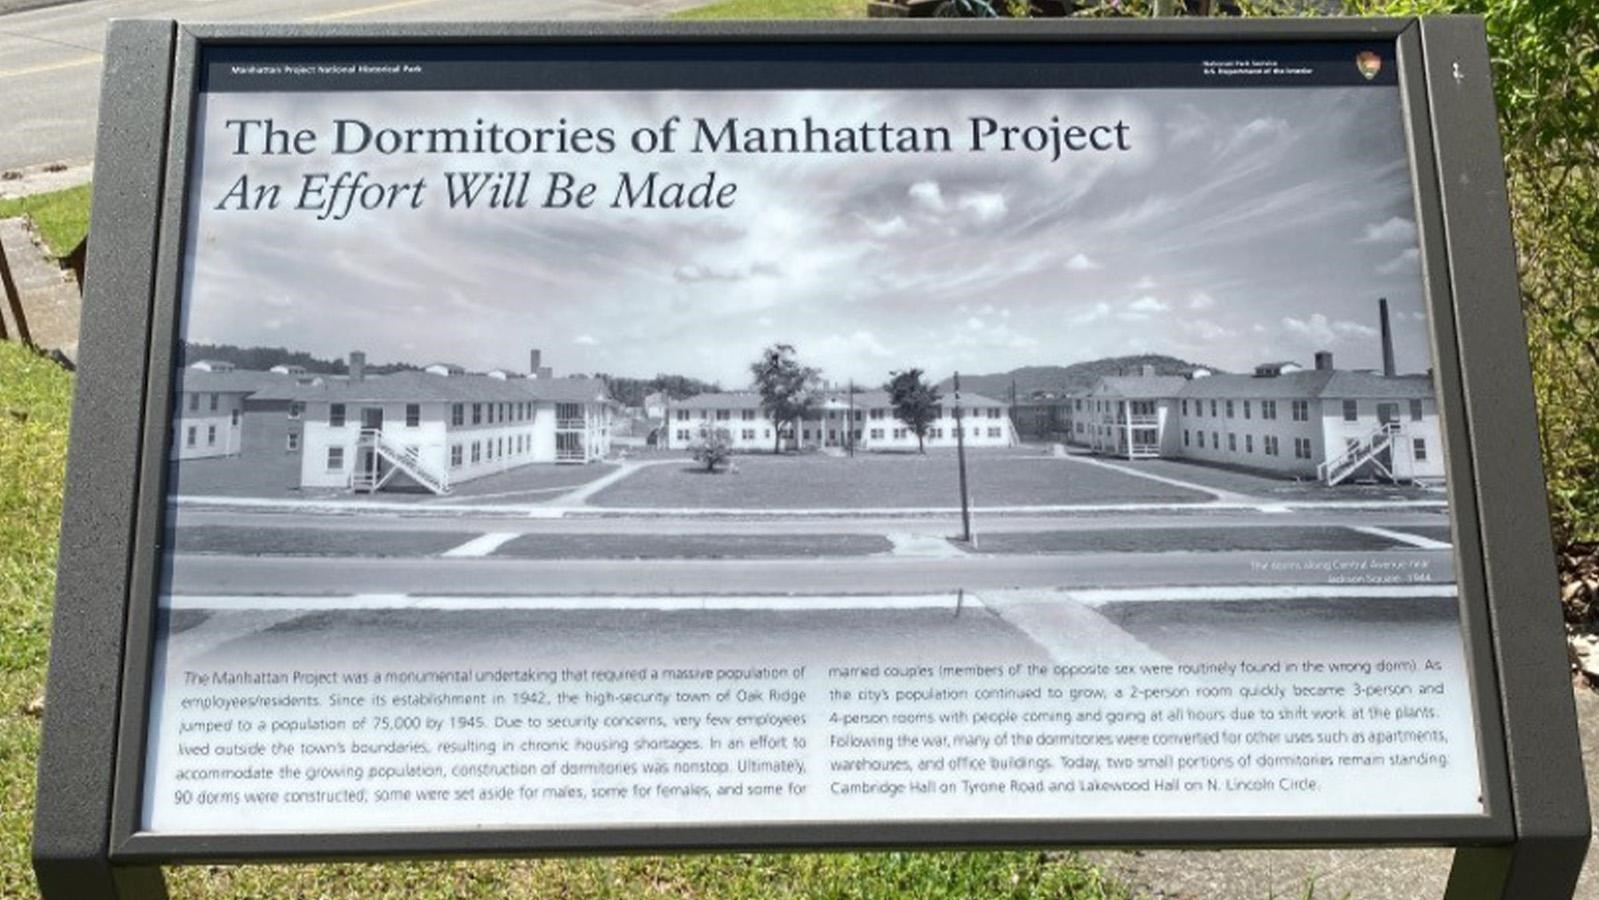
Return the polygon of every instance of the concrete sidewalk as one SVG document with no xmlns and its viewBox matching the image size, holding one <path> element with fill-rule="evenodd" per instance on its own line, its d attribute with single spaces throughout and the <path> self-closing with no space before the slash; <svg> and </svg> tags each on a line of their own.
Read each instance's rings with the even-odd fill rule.
<svg viewBox="0 0 1599 900">
<path fill-rule="evenodd" d="M 1086 854 L 1087 858 L 1155 900 L 1294 900 L 1307 897 L 1330 900 L 1419 900 L 1442 897 L 1452 857 L 1452 850 L 1407 848 L 1291 851 L 1160 851 L 1102 852 Z M 1595 798 L 1599 793 L 1599 693 L 1579 688 L 1576 697 L 1591 814 L 1596 810 Z M 1599 900 L 1599 855 L 1590 850 L 1576 894 L 1577 900 Z"/>
</svg>

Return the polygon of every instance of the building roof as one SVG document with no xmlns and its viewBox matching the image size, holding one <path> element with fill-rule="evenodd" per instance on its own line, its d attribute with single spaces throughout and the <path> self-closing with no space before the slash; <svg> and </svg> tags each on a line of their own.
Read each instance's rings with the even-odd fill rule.
<svg viewBox="0 0 1599 900">
<path fill-rule="evenodd" d="M 752 391 L 739 392 L 712 392 L 704 393 L 682 400 L 671 401 L 670 407 L 676 409 L 761 409 L 761 395 Z M 889 393 L 881 390 L 855 392 L 853 404 L 856 409 L 891 408 L 892 404 Z M 962 408 L 1005 406 L 1002 402 L 972 392 L 962 391 Z M 846 409 L 851 405 L 850 396 L 846 391 L 825 393 L 821 409 Z M 941 392 L 939 403 L 950 406 L 953 402 L 953 392 Z"/>
<path fill-rule="evenodd" d="M 688 398 L 668 401 L 668 407 L 675 409 L 759 409 L 761 405 L 761 397 L 757 392 L 706 392 Z"/>
<path fill-rule="evenodd" d="M 514 382 L 540 400 L 552 402 L 579 403 L 615 403 L 609 396 L 608 387 L 604 379 L 588 377 L 565 377 L 518 380 Z"/>
<path fill-rule="evenodd" d="M 1191 382 L 1183 376 L 1159 375 L 1127 375 L 1123 376 L 1102 376 L 1088 392 L 1087 397 L 1114 397 L 1130 399 L 1155 399 L 1176 397 Z M 1209 376 L 1201 380 L 1207 381 L 1218 376 Z"/>
<path fill-rule="evenodd" d="M 1420 399 L 1433 396 L 1434 392 L 1430 377 L 1424 375 L 1384 376 L 1373 373 L 1343 370 L 1313 369 L 1262 377 L 1237 374 L 1219 374 L 1189 381 L 1176 396 L 1183 398 L 1258 399 Z"/>
<path fill-rule="evenodd" d="M 268 388 L 296 386 L 296 375 L 236 369 L 217 371 L 189 368 L 185 368 L 176 373 L 178 390 L 190 392 L 225 393 L 242 393 L 251 394 Z"/>
<path fill-rule="evenodd" d="M 525 402 L 537 398 L 528 386 L 533 383 L 522 380 L 504 380 L 482 375 L 441 375 L 420 371 L 409 370 L 386 375 L 370 375 L 361 380 L 339 381 L 300 385 L 285 394 L 284 398 L 305 402 Z M 257 399 L 275 399 L 270 396 Z"/>
</svg>

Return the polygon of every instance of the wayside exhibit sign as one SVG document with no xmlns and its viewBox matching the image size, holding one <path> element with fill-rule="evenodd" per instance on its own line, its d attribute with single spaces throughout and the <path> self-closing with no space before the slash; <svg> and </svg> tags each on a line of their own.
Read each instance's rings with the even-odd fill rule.
<svg viewBox="0 0 1599 900">
<path fill-rule="evenodd" d="M 1458 847 L 1449 898 L 1570 896 L 1589 834 L 1559 624 L 1487 57 L 1476 19 L 953 24 L 307 28 L 115 23 L 108 48 L 82 359 L 64 526 L 35 851 L 46 897 L 160 897 L 167 863 L 734 848 L 1446 844 Z"/>
</svg>

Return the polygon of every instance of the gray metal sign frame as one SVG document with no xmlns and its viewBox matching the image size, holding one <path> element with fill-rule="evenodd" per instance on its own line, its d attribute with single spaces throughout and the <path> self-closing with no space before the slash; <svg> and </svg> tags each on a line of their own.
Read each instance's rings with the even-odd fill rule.
<svg viewBox="0 0 1599 900">
<path fill-rule="evenodd" d="M 1483 26 L 1475 17 L 1374 19 L 698 24 L 630 23 L 361 26 L 200 26 L 161 21 L 114 21 L 109 34 L 102 94 L 88 278 L 65 507 L 34 840 L 35 870 L 46 898 L 164 897 L 161 863 L 724 850 L 1066 846 L 1274 847 L 1427 844 L 1457 847 L 1447 895 L 1450 899 L 1570 896 L 1588 844 L 1589 822 L 1560 622 L 1505 184 Z M 1464 635 L 1480 738 L 1485 812 L 1482 816 L 893 822 L 242 835 L 141 833 L 139 819 L 165 492 L 166 459 L 186 197 L 201 54 L 211 46 L 460 45 L 875 45 L 913 56 L 918 45 L 958 43 L 1313 41 L 1340 39 L 1382 40 L 1396 46 L 1412 164 L 1456 533 Z M 720 67 L 726 87 L 741 86 L 738 67 Z"/>
</svg>

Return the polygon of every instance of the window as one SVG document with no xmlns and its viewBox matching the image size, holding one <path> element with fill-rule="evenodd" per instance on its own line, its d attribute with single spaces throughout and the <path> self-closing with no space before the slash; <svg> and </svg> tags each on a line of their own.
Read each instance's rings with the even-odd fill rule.
<svg viewBox="0 0 1599 900">
<path fill-rule="evenodd" d="M 207 428 L 207 446 L 214 446 L 216 442 L 216 438 L 217 430 L 215 425 L 209 425 Z"/>
<path fill-rule="evenodd" d="M 481 443 L 478 441 L 474 441 L 471 446 L 471 462 L 474 464 L 481 462 L 482 457 Z"/>
<path fill-rule="evenodd" d="M 186 433 L 186 440 L 185 442 L 187 447 L 194 447 L 196 444 L 196 440 L 197 430 L 196 426 L 188 426 Z"/>
<path fill-rule="evenodd" d="M 478 425 L 482 424 L 482 404 L 478 403 L 472 403 L 472 425 Z"/>
<path fill-rule="evenodd" d="M 450 451 L 450 464 L 451 468 L 459 468 L 463 463 L 463 448 L 461 444 L 452 444 Z"/>
<path fill-rule="evenodd" d="M 1311 442 L 1309 438 L 1294 438 L 1294 446 L 1295 458 L 1308 459 L 1312 458 L 1311 446 Z"/>
<path fill-rule="evenodd" d="M 1421 421 L 1423 417 L 1423 404 L 1421 400 L 1417 399 L 1413 399 L 1409 401 L 1409 413 L 1411 421 Z"/>
<path fill-rule="evenodd" d="M 329 418 L 328 423 L 330 427 L 344 427 L 345 423 L 346 413 L 345 405 L 340 403 L 330 404 L 329 411 Z"/>
<path fill-rule="evenodd" d="M 1190 446 L 1190 434 L 1189 430 L 1185 429 L 1183 431 L 1183 446 Z"/>
<path fill-rule="evenodd" d="M 209 410 L 214 412 L 218 410 L 218 405 L 219 399 L 217 393 L 211 393 L 209 396 Z"/>
<path fill-rule="evenodd" d="M 882 420 L 885 416 L 885 409 L 874 408 L 869 411 L 869 418 L 875 420 Z"/>
<path fill-rule="evenodd" d="M 1211 435 L 1211 445 L 1213 449 L 1219 450 L 1221 446 L 1220 436 L 1218 432 L 1212 430 Z"/>
<path fill-rule="evenodd" d="M 904 428 L 897 428 L 893 430 L 895 439 L 903 439 L 907 437 L 908 429 Z"/>
<path fill-rule="evenodd" d="M 677 439 L 680 441 L 686 441 L 690 440 L 690 431 L 687 429 L 678 429 L 677 434 Z"/>
<path fill-rule="evenodd" d="M 497 439 L 497 456 L 503 458 L 505 454 L 505 442 L 504 437 Z"/>
<path fill-rule="evenodd" d="M 1276 407 L 1276 401 L 1272 400 L 1262 400 L 1261 407 L 1262 419 L 1275 420 L 1277 416 Z"/>
<path fill-rule="evenodd" d="M 1002 435 L 1002 430 L 997 427 L 992 427 L 988 429 L 988 437 L 993 438 L 1000 438 Z"/>
<path fill-rule="evenodd" d="M 743 440 L 754 440 L 756 435 L 755 430 L 747 428 L 742 430 L 741 435 Z"/>
<path fill-rule="evenodd" d="M 741 410 L 741 419 L 744 421 L 754 421 L 756 417 L 754 409 Z"/>
<path fill-rule="evenodd" d="M 1308 421 L 1308 401 L 1304 400 L 1293 400 L 1291 409 L 1293 421 Z"/>
<path fill-rule="evenodd" d="M 1263 438 L 1263 449 L 1266 455 L 1271 456 L 1275 456 L 1279 455 L 1279 439 L 1275 436 L 1268 435 Z"/>
<path fill-rule="evenodd" d="M 296 431 L 291 431 L 286 434 L 286 452 L 294 453 L 299 451 L 300 447 L 300 433 Z"/>
<path fill-rule="evenodd" d="M 1253 453 L 1253 435 L 1245 434 L 1245 453 Z"/>
<path fill-rule="evenodd" d="M 415 428 L 420 425 L 420 404 L 407 404 L 405 408 L 406 427 Z"/>
<path fill-rule="evenodd" d="M 460 403 L 453 403 L 451 409 L 451 422 L 452 426 L 460 426 L 464 425 L 464 404 Z"/>
<path fill-rule="evenodd" d="M 485 415 L 486 424 L 494 424 L 496 421 L 496 417 L 497 405 L 493 403 L 488 403 L 486 406 L 486 417 Z"/>
<path fill-rule="evenodd" d="M 236 409 L 230 412 L 230 423 L 232 427 L 237 427 L 240 422 L 240 411 Z"/>
<path fill-rule="evenodd" d="M 342 471 L 344 467 L 344 447 L 329 447 L 327 451 L 327 459 L 326 463 L 327 471 L 331 472 Z"/>
<path fill-rule="evenodd" d="M 869 437 L 873 440 L 881 440 L 884 436 L 884 429 L 878 428 L 869 429 Z"/>
<path fill-rule="evenodd" d="M 1344 400 L 1342 406 L 1344 420 L 1352 422 L 1358 420 L 1358 402 L 1355 400 Z"/>
<path fill-rule="evenodd" d="M 1229 452 L 1237 452 L 1237 435 L 1233 433 L 1229 433 L 1227 442 Z"/>
<path fill-rule="evenodd" d="M 199 407 L 199 393 L 192 393 L 188 395 L 188 408 L 190 412 L 198 411 Z"/>
<path fill-rule="evenodd" d="M 1418 462 L 1424 462 L 1428 459 L 1427 452 L 1427 446 L 1425 438 L 1415 438 L 1413 441 L 1413 452 L 1414 460 Z"/>
<path fill-rule="evenodd" d="M 1218 413 L 1218 405 L 1216 400 L 1210 400 L 1210 417 L 1217 417 Z"/>
<path fill-rule="evenodd" d="M 1233 400 L 1225 401 L 1226 418 L 1234 418 L 1235 414 L 1235 406 Z"/>
<path fill-rule="evenodd" d="M 1243 400 L 1243 418 L 1247 420 L 1251 418 L 1251 401 L 1247 400 Z"/>
<path fill-rule="evenodd" d="M 303 416 L 304 404 L 297 401 L 289 403 L 288 418 L 294 420 L 298 420 Z"/>
<path fill-rule="evenodd" d="M 1187 400 L 1183 399 L 1180 406 L 1182 414 L 1186 416 L 1188 413 L 1188 407 Z"/>
<path fill-rule="evenodd" d="M 1205 433 L 1202 431 L 1197 431 L 1197 443 L 1199 448 L 1205 448 Z"/>
<path fill-rule="evenodd" d="M 689 412 L 685 409 L 679 409 L 675 411 L 677 421 L 687 421 L 689 418 Z"/>
<path fill-rule="evenodd" d="M 731 411 L 726 409 L 718 409 L 715 413 L 716 420 L 721 421 L 729 420 L 731 416 Z"/>
</svg>

